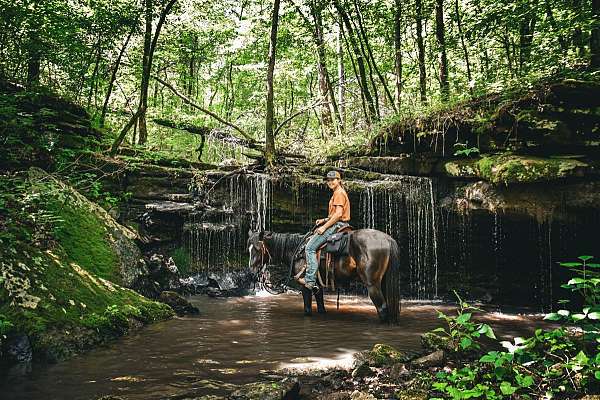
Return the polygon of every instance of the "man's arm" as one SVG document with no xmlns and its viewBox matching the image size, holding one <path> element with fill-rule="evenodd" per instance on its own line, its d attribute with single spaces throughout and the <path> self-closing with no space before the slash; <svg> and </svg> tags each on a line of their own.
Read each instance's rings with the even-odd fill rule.
<svg viewBox="0 0 600 400">
<path fill-rule="evenodd" d="M 343 214 L 343 207 L 339 205 L 338 204 L 335 208 L 334 214 L 322 225 L 317 229 L 317 233 L 319 234 L 323 234 L 326 230 L 340 220 Z"/>
</svg>

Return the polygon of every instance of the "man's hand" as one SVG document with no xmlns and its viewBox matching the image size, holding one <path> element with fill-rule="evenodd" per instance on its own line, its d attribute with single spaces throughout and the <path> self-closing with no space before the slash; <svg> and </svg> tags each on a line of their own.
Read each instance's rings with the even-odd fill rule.
<svg viewBox="0 0 600 400">
<path fill-rule="evenodd" d="M 318 225 L 322 225 L 325 221 L 326 222 L 327 219 L 326 218 L 324 219 L 317 219 L 315 223 L 315 225 L 320 226 Z"/>
<path fill-rule="evenodd" d="M 316 229 L 315 233 L 319 235 L 323 235 L 326 229 L 324 229 L 326 228 L 322 226 L 317 229 Z"/>
</svg>

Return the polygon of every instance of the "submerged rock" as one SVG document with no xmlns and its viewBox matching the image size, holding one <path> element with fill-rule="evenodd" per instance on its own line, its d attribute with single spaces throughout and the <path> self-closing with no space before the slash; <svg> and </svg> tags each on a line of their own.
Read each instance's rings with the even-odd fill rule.
<svg viewBox="0 0 600 400">
<path fill-rule="evenodd" d="M 298 380 L 294 379 L 285 379 L 278 382 L 258 382 L 245 385 L 231 394 L 228 398 L 230 400 L 294 400 L 299 399 L 300 386 Z"/>
<path fill-rule="evenodd" d="M 191 303 L 182 296 L 175 292 L 171 291 L 163 291 L 158 298 L 158 302 L 159 301 L 168 305 L 173 309 L 178 316 L 182 316 L 188 314 L 199 314 L 199 309 L 191 304 Z"/>
<path fill-rule="evenodd" d="M 22 334 L 9 338 L 3 345 L 4 348 L 2 352 L 8 363 L 28 363 L 32 361 L 33 357 L 31 344 L 28 336 L 24 334 Z"/>
</svg>

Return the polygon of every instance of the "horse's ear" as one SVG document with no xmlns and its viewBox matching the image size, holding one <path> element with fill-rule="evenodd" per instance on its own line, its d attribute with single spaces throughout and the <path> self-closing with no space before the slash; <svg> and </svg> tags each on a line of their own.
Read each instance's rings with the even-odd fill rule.
<svg viewBox="0 0 600 400">
<path fill-rule="evenodd" d="M 254 232 L 253 233 L 252 229 L 249 229 L 248 233 L 248 237 L 251 237 L 252 236 Z"/>
</svg>

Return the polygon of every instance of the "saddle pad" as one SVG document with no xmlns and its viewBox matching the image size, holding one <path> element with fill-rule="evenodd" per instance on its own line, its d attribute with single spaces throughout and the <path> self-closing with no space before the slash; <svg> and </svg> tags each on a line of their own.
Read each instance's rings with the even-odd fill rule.
<svg viewBox="0 0 600 400">
<path fill-rule="evenodd" d="M 349 254 L 349 232 L 340 232 L 334 234 L 327 238 L 325 249 L 326 252 L 335 256 L 344 256 Z"/>
</svg>

